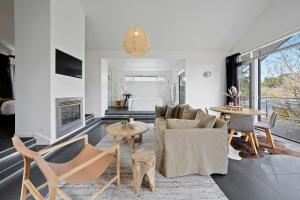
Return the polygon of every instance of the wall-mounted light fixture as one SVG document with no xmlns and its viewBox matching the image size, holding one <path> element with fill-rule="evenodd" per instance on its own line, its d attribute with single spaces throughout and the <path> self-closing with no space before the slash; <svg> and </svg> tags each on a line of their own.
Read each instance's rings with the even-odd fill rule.
<svg viewBox="0 0 300 200">
<path fill-rule="evenodd" d="M 211 77 L 212 76 L 212 72 L 210 71 L 205 71 L 203 74 L 204 77 L 207 78 Z"/>
</svg>

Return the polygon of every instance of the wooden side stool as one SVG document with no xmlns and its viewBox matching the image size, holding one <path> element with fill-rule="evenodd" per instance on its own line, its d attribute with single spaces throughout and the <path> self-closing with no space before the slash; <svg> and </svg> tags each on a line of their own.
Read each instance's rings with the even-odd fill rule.
<svg viewBox="0 0 300 200">
<path fill-rule="evenodd" d="M 149 181 L 150 190 L 153 191 L 155 190 L 155 174 L 156 156 L 155 152 L 152 150 L 139 149 L 132 157 L 132 161 L 133 181 L 133 190 L 134 192 L 138 192 L 142 183 L 143 178 L 146 176 L 148 177 Z"/>
</svg>

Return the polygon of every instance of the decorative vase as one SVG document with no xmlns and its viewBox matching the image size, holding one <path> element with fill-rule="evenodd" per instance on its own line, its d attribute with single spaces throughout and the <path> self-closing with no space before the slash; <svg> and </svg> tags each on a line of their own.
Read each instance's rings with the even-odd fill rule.
<svg viewBox="0 0 300 200">
<path fill-rule="evenodd" d="M 233 96 L 232 99 L 232 101 L 234 106 L 238 106 L 239 105 L 238 98 L 237 96 Z"/>
<path fill-rule="evenodd" d="M 119 109 L 120 107 L 121 109 L 121 101 L 120 100 L 116 100 L 115 103 L 115 108 Z"/>
<path fill-rule="evenodd" d="M 129 118 L 129 124 L 134 124 L 134 118 Z"/>
</svg>

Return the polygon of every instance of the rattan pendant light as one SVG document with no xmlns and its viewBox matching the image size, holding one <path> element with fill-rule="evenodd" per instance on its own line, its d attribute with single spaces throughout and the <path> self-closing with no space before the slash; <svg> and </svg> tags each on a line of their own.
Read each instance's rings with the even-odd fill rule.
<svg viewBox="0 0 300 200">
<path fill-rule="evenodd" d="M 131 55 L 137 56 L 141 56 L 148 52 L 150 48 L 150 42 L 149 38 L 147 34 L 142 28 L 137 27 L 129 29 L 124 39 L 124 48 L 127 53 Z"/>
</svg>

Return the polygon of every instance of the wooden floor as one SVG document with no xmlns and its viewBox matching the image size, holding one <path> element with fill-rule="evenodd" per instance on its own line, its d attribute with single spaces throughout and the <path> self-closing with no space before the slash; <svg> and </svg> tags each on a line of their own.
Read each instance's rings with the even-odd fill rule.
<svg viewBox="0 0 300 200">
<path fill-rule="evenodd" d="M 300 159 L 294 157 L 277 155 L 279 156 L 267 156 L 263 158 L 255 160 L 243 160 L 237 161 L 233 160 L 229 160 L 229 171 L 228 175 L 212 175 L 213 178 L 220 188 L 229 199 L 236 200 L 300 200 Z M 19 198 L 21 184 L 22 174 L 20 173 L 6 182 L 0 185 L 1 200 L 15 200 Z M 79 142 L 66 148 L 65 148 L 48 159 L 53 162 L 64 162 L 73 158 L 82 149 L 82 143 Z M 89 142 L 95 146 L 104 136 L 107 123 L 102 123 L 89 132 Z M 40 184 L 44 181 L 40 172 L 35 166 L 32 180 L 34 184 Z M 292 147 L 300 150 L 300 146 L 299 144 L 287 141 Z M 44 194 L 47 192 L 45 189 Z"/>
</svg>

